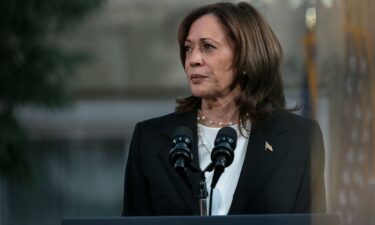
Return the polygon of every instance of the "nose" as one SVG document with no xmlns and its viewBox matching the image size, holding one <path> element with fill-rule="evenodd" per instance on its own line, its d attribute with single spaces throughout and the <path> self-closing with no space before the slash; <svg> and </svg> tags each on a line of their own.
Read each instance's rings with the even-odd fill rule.
<svg viewBox="0 0 375 225">
<path fill-rule="evenodd" d="M 196 49 L 194 50 L 188 54 L 186 56 L 186 62 L 190 67 L 194 67 L 203 65 L 203 59 L 200 51 Z"/>
</svg>

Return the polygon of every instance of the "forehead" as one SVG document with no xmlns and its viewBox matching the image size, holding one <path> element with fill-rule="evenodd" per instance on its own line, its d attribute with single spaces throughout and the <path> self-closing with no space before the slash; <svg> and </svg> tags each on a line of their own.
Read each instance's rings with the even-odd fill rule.
<svg viewBox="0 0 375 225">
<path fill-rule="evenodd" d="M 197 39 L 208 38 L 219 41 L 225 41 L 227 38 L 227 31 L 220 21 L 218 17 L 212 14 L 207 14 L 200 17 L 196 20 L 191 25 L 188 33 L 187 40 L 193 40 Z"/>
</svg>

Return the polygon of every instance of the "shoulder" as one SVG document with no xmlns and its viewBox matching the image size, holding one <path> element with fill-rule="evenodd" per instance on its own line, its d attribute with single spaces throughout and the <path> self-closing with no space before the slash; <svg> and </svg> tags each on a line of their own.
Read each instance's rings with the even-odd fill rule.
<svg viewBox="0 0 375 225">
<path fill-rule="evenodd" d="M 162 116 L 152 118 L 142 121 L 138 122 L 136 126 L 143 129 L 152 129 L 159 128 L 165 126 L 165 124 L 173 123 L 179 116 L 177 113 L 173 112 Z"/>
<path fill-rule="evenodd" d="M 321 138 L 322 137 L 321 130 L 318 124 L 315 120 L 297 115 L 293 113 L 286 111 L 275 111 L 263 121 L 257 122 L 255 128 L 256 130 L 258 126 L 261 130 L 264 130 L 268 134 L 272 136 L 278 136 L 281 134 L 288 133 L 296 139 L 301 140 Z"/>
<path fill-rule="evenodd" d="M 177 126 L 185 125 L 186 126 L 190 126 L 195 120 L 196 122 L 196 113 L 192 112 L 182 113 L 178 113 L 174 112 L 169 114 L 158 117 L 153 118 L 139 122 L 136 126 L 137 127 L 142 129 L 143 130 L 164 130 L 167 132 L 174 129 Z"/>
<path fill-rule="evenodd" d="M 281 126 L 298 129 L 315 128 L 319 127 L 318 123 L 315 120 L 305 117 L 286 111 L 274 111 L 271 115 L 269 119 L 272 124 L 275 125 Z"/>
<path fill-rule="evenodd" d="M 306 143 L 316 150 L 316 148 L 324 150 L 323 137 L 321 129 L 317 122 L 315 120 L 301 116 L 288 112 L 276 112 L 273 116 L 272 120 L 275 126 L 282 127 L 282 129 L 287 130 L 296 140 L 301 141 Z M 322 152 L 320 151 L 314 151 L 317 152 Z"/>
</svg>

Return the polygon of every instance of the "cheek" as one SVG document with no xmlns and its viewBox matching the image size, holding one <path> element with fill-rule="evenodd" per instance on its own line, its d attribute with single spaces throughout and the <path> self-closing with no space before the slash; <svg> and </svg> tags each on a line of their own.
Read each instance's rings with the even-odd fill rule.
<svg viewBox="0 0 375 225">
<path fill-rule="evenodd" d="M 215 76 L 215 80 L 218 85 L 222 87 L 226 87 L 231 85 L 234 81 L 235 78 L 234 71 L 231 69 L 228 70 L 227 68 L 222 70 Z"/>
<path fill-rule="evenodd" d="M 190 66 L 189 65 L 189 60 L 187 56 L 185 56 L 185 60 L 183 66 L 186 73 L 188 71 Z"/>
<path fill-rule="evenodd" d="M 234 81 L 234 77 L 232 73 L 229 77 L 228 75 L 228 84 L 231 85 Z"/>
<path fill-rule="evenodd" d="M 214 62 L 212 62 L 212 70 L 219 75 L 220 73 L 220 75 L 228 77 L 228 76 L 232 78 L 234 73 L 233 74 L 232 58 L 230 57 L 224 57 L 219 59 L 218 59 Z"/>
<path fill-rule="evenodd" d="M 185 75 L 188 79 L 189 76 L 188 73 L 189 75 L 190 67 L 185 65 L 184 68 Z"/>
</svg>

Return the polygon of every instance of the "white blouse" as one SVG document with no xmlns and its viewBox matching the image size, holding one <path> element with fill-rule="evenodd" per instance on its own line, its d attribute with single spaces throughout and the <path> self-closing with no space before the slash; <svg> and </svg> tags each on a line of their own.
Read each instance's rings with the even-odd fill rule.
<svg viewBox="0 0 375 225">
<path fill-rule="evenodd" d="M 237 145 L 234 152 L 234 159 L 231 165 L 225 169 L 224 173 L 221 176 L 213 192 L 212 207 L 212 215 L 227 215 L 230 208 L 243 164 L 250 134 L 244 129 L 242 129 L 242 133 L 247 137 L 242 136 L 239 131 L 239 127 L 237 124 L 230 127 L 234 128 L 237 132 L 238 137 L 237 140 Z M 213 128 L 198 124 L 198 147 L 200 167 L 203 171 L 211 161 L 211 152 L 214 146 L 214 141 L 218 132 L 221 128 Z M 210 195 L 211 184 L 213 172 L 205 172 L 206 177 L 207 189 Z M 209 196 L 207 199 L 207 210 L 209 207 Z"/>
</svg>

